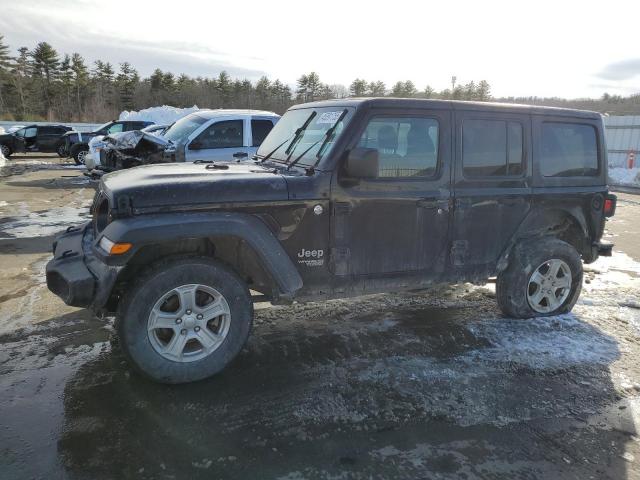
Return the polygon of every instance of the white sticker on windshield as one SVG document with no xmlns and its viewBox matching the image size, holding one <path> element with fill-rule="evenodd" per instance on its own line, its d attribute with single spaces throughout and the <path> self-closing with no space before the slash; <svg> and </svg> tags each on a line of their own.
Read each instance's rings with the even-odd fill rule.
<svg viewBox="0 0 640 480">
<path fill-rule="evenodd" d="M 319 124 L 334 124 L 339 118 L 342 113 L 342 111 L 335 111 L 333 112 L 325 112 L 320 115 L 316 123 Z"/>
</svg>

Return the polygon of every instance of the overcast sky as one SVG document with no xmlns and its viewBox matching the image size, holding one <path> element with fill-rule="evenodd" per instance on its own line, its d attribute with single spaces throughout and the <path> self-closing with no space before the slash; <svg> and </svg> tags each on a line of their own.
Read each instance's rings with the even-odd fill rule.
<svg viewBox="0 0 640 480">
<path fill-rule="evenodd" d="M 99 58 L 116 64 L 129 60 L 144 77 L 157 68 L 180 74 L 212 76 L 225 69 L 233 76 L 255 80 L 264 74 L 293 85 L 300 74 L 316 70 L 325 83 L 349 84 L 355 77 L 383 81 L 389 86 L 399 80 L 411 79 L 422 90 L 427 84 L 438 90 L 448 87 L 454 74 L 460 83 L 484 79 L 490 82 L 494 96 L 526 95 L 574 97 L 599 96 L 606 92 L 625 95 L 640 92 L 640 2 L 610 0 L 606 2 L 543 0 L 525 2 L 486 0 L 433 2 L 324 0 L 320 2 L 247 0 L 228 2 L 183 0 L 138 2 L 134 0 L 49 0 L 1 1 L 0 33 L 14 50 L 21 46 L 33 48 L 38 41 L 48 41 L 61 53 L 80 52 L 90 63 Z"/>
</svg>

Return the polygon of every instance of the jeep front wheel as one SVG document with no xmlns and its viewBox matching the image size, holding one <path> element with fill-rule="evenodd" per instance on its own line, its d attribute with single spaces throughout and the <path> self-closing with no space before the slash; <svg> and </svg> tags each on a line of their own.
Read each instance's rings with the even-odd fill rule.
<svg viewBox="0 0 640 480">
<path fill-rule="evenodd" d="M 160 262 L 135 282 L 136 286 L 122 302 L 117 319 L 118 332 L 123 350 L 139 372 L 155 380 L 165 383 L 184 383 L 203 379 L 222 371 L 240 351 L 248 338 L 253 318 L 253 306 L 248 288 L 236 274 L 225 266 L 209 258 L 193 257 Z"/>
<path fill-rule="evenodd" d="M 518 318 L 528 318 L 538 316 L 550 316 L 569 312 L 575 304 L 581 292 L 583 271 L 580 255 L 572 246 L 556 238 L 542 238 L 524 242 L 517 245 L 511 253 L 508 268 L 498 275 L 496 293 L 498 304 L 505 315 Z"/>
</svg>

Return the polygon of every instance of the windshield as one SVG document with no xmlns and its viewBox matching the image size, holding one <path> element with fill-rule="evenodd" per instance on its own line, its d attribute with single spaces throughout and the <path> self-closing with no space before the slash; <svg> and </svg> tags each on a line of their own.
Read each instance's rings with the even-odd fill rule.
<svg viewBox="0 0 640 480">
<path fill-rule="evenodd" d="M 106 123 L 101 125 L 97 128 L 93 131 L 95 132 L 97 132 L 101 131 L 106 128 L 114 122 L 108 122 Z"/>
<path fill-rule="evenodd" d="M 285 113 L 262 143 L 257 152 L 258 157 L 263 157 L 273 152 L 270 158 L 276 161 L 285 162 L 289 156 L 289 161 L 293 161 L 299 158 L 298 163 L 302 165 L 313 166 L 318 159 L 317 155 L 322 147 L 321 157 L 329 154 L 335 142 L 352 117 L 354 108 L 336 106 L 312 109 L 307 108 L 292 110 Z M 294 138 L 297 129 L 301 128 L 315 111 L 315 115 L 304 131 L 299 134 L 299 139 L 287 153 L 291 142 Z M 331 135 L 328 142 L 324 141 L 328 130 L 334 126 L 338 121 L 333 135 Z M 344 110 L 348 112 L 343 115 Z"/>
<path fill-rule="evenodd" d="M 190 135 L 192 133 L 200 126 L 208 121 L 207 119 L 194 114 L 190 114 L 177 121 L 167 130 L 163 136 L 166 139 L 175 142 L 179 141 Z"/>
</svg>

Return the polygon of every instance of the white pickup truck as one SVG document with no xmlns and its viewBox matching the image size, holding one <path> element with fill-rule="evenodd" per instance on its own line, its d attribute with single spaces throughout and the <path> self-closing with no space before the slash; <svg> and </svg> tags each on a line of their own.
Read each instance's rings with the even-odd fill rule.
<svg viewBox="0 0 640 480">
<path fill-rule="evenodd" d="M 158 138 L 142 130 L 143 135 L 139 132 L 131 132 L 95 139 L 90 146 L 90 156 L 86 166 L 91 169 L 96 167 L 108 171 L 120 169 L 147 163 L 170 162 L 217 161 L 238 161 L 247 160 L 256 153 L 257 149 L 279 119 L 279 115 L 269 111 L 220 109 L 218 110 L 201 110 L 190 114 L 176 121 Z M 137 140 L 139 147 L 133 146 Z"/>
</svg>

